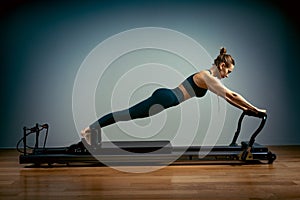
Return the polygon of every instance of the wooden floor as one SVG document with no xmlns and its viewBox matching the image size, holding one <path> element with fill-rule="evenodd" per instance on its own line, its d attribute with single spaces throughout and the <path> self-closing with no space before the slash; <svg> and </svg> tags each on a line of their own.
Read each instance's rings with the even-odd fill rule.
<svg viewBox="0 0 300 200">
<path fill-rule="evenodd" d="M 234 199 L 240 200 L 247 199 L 252 200 L 269 199 L 300 199 L 300 146 L 285 146 L 277 147 L 270 147 L 271 151 L 277 154 L 277 159 L 272 165 L 264 164 L 235 165 L 229 164 L 210 164 L 175 166 L 168 166 L 158 170 L 148 173 L 129 173 L 123 172 L 107 167 L 58 166 L 50 168 L 31 168 L 18 164 L 18 153 L 14 150 L 0 150 L 0 199 L 74 199 L 132 199 L 223 199 L 221 200 Z"/>
</svg>

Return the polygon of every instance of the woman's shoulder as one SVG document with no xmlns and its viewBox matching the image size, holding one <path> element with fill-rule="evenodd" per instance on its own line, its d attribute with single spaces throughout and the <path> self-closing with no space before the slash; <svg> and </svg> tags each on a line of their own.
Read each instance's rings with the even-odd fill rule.
<svg viewBox="0 0 300 200">
<path fill-rule="evenodd" d="M 199 87 L 207 89 L 206 81 L 207 79 L 211 74 L 209 70 L 202 70 L 194 74 L 193 81 L 194 79 L 195 84 Z"/>
<path fill-rule="evenodd" d="M 197 72 L 194 74 L 195 76 L 200 78 L 201 76 L 210 75 L 211 75 L 211 71 L 208 69 L 204 69 L 206 70 L 202 70 L 198 72 Z"/>
</svg>

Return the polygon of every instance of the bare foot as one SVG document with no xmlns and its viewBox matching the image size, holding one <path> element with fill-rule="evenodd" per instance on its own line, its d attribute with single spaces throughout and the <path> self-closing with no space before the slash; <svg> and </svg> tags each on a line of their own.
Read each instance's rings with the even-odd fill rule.
<svg viewBox="0 0 300 200">
<path fill-rule="evenodd" d="M 81 131 L 81 135 L 90 146 L 91 144 L 91 129 L 88 127 L 86 128 Z"/>
</svg>

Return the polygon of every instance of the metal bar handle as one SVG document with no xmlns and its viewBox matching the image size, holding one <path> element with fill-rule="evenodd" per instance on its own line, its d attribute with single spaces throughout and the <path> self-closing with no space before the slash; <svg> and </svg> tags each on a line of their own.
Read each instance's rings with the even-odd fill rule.
<svg viewBox="0 0 300 200">
<path fill-rule="evenodd" d="M 232 141 L 230 145 L 228 146 L 238 146 L 238 144 L 236 142 L 241 130 L 241 128 L 242 122 L 246 113 L 244 112 L 243 112 L 240 117 L 238 121 L 238 126 Z"/>
<path fill-rule="evenodd" d="M 265 113 L 260 113 L 253 116 L 258 117 L 262 119 L 260 124 L 258 128 L 256 130 L 252 135 L 249 142 L 248 147 L 252 148 L 253 145 L 255 141 L 256 136 L 260 133 L 264 126 L 267 118 L 267 114 Z"/>
<path fill-rule="evenodd" d="M 232 141 L 230 145 L 231 146 L 237 146 L 237 144 L 236 142 L 241 130 L 242 121 L 243 121 L 245 115 L 261 118 L 262 120 L 259 126 L 255 132 L 252 135 L 248 145 L 250 147 L 252 147 L 255 141 L 256 136 L 258 135 L 264 126 L 267 118 L 267 114 L 265 113 L 257 113 L 250 111 L 244 111 L 241 115 L 238 122 L 238 126 Z"/>
</svg>

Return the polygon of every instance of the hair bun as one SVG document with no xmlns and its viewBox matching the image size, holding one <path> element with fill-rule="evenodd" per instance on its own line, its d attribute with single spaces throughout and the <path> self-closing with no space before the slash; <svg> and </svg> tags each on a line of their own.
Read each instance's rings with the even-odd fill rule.
<svg viewBox="0 0 300 200">
<path fill-rule="evenodd" d="M 220 50 L 220 55 L 226 54 L 227 51 L 225 47 L 222 47 Z"/>
</svg>

